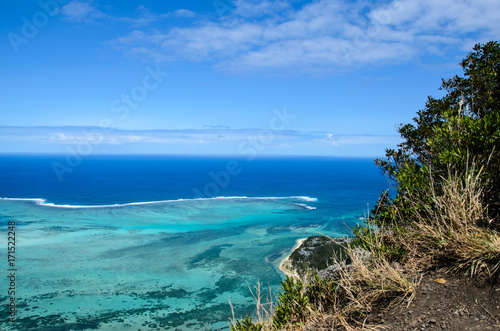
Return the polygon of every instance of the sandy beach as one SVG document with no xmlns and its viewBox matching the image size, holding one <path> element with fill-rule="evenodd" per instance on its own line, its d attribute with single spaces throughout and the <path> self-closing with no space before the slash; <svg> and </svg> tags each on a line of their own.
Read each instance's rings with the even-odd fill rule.
<svg viewBox="0 0 500 331">
<path fill-rule="evenodd" d="M 290 255 L 308 238 L 297 239 L 296 243 L 287 256 L 280 262 L 279 266 L 279 270 L 283 272 L 286 275 L 290 277 L 294 277 L 299 278 L 299 276 L 293 268 L 291 264 Z"/>
</svg>

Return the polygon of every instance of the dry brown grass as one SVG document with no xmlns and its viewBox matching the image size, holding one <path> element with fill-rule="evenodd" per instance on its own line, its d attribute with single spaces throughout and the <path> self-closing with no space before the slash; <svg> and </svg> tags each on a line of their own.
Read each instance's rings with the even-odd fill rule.
<svg viewBox="0 0 500 331">
<path fill-rule="evenodd" d="M 248 288 L 251 294 L 255 301 L 255 314 L 253 314 L 253 319 L 254 323 L 258 323 L 262 325 L 262 331 L 267 331 L 274 330 L 272 324 L 273 317 L 274 313 L 274 303 L 272 297 L 272 293 L 270 285 L 267 290 L 267 293 L 264 298 L 262 287 L 260 280 L 258 280 L 256 285 L 252 287 L 247 281 Z M 231 309 L 232 317 L 230 321 L 231 325 L 234 327 L 239 318 L 235 318 L 234 311 L 232 304 L 229 298 L 229 304 Z"/>
<path fill-rule="evenodd" d="M 483 203 L 483 194 L 480 179 L 481 172 L 474 173 L 465 176 L 451 175 L 442 183 L 439 191 L 432 182 L 430 192 L 431 204 L 427 204 L 420 201 L 413 202 L 425 208 L 416 212 L 414 221 L 400 240 L 414 252 L 414 257 L 427 258 L 432 257 L 434 261 L 440 261 L 448 265 L 450 270 L 456 271 L 461 270 L 467 270 L 471 276 L 480 274 L 492 277 L 498 274 L 500 265 L 500 235 L 498 231 L 488 226 L 491 222 L 487 217 L 487 207 Z"/>
<path fill-rule="evenodd" d="M 403 274 L 403 270 L 388 261 L 384 254 L 379 254 L 373 248 L 367 255 L 365 251 L 349 248 L 348 253 L 352 262 L 350 268 L 347 268 L 342 271 L 338 282 L 337 295 L 341 298 L 335 315 L 339 322 L 347 330 L 364 330 L 377 328 L 374 326 L 365 325 L 363 321 L 367 313 L 371 312 L 374 304 L 383 300 L 389 306 L 400 304 L 404 301 L 410 302 L 413 298 L 418 282 L 415 278 L 411 279 L 406 275 Z M 381 232 L 376 232 L 375 236 L 382 236 Z"/>
</svg>

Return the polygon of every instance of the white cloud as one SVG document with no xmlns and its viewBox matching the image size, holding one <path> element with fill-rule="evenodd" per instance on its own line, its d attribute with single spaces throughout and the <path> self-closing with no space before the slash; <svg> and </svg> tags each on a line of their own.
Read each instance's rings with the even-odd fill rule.
<svg viewBox="0 0 500 331">
<path fill-rule="evenodd" d="M 225 143 L 232 144 L 244 141 L 268 141 L 273 144 L 280 145 L 293 146 L 355 144 L 365 144 L 392 143 L 400 138 L 393 136 L 355 135 L 339 135 L 329 132 L 312 132 L 308 133 L 289 130 L 241 129 L 231 129 L 221 126 L 216 126 L 217 128 L 195 130 L 191 129 L 181 130 L 130 130 L 108 129 L 96 127 L 0 127 L 0 141 L 35 141 L 39 143 L 56 144 L 80 144 L 84 143 L 101 144 L 108 144 L 153 143 L 190 144 L 194 142 L 213 143 Z"/>
<path fill-rule="evenodd" d="M 89 22 L 106 17 L 106 15 L 94 7 L 90 2 L 79 0 L 75 0 L 70 2 L 66 5 L 61 8 L 61 14 L 65 19 L 78 22 Z"/>
<path fill-rule="evenodd" d="M 192 18 L 196 16 L 195 12 L 185 9 L 181 9 L 171 12 L 163 13 L 159 14 L 151 12 L 149 9 L 143 6 L 139 6 L 137 9 L 138 13 L 138 17 L 117 17 L 112 19 L 128 23 L 133 27 L 142 27 L 152 25 L 150 24 L 161 22 L 162 20 L 174 18 Z"/>
<path fill-rule="evenodd" d="M 242 17 L 260 17 L 270 15 L 275 15 L 285 10 L 291 9 L 290 3 L 283 1 L 255 1 L 241 0 L 237 0 L 234 5 L 235 5 L 234 11 L 231 14 Z"/>
<path fill-rule="evenodd" d="M 215 61 L 217 67 L 224 70 L 239 71 L 252 71 L 273 68 L 282 69 L 325 70 L 351 65 L 375 64 L 398 61 L 404 62 L 424 54 L 439 54 L 442 49 L 470 49 L 471 43 L 482 42 L 500 35 L 500 7 L 497 0 L 445 0 L 441 1 L 427 0 L 403 0 L 370 2 L 366 1 L 353 2 L 345 0 L 317 0 L 297 8 L 286 2 L 240 0 L 235 2 L 236 8 L 222 19 L 199 21 L 195 27 L 177 27 L 162 31 L 135 31 L 112 42 L 115 48 L 129 55 L 152 58 L 156 61 L 188 60 L 195 61 Z"/>
<path fill-rule="evenodd" d="M 175 11 L 171 14 L 176 17 L 186 17 L 191 18 L 196 16 L 196 13 L 192 11 L 185 9 L 180 9 Z"/>
<path fill-rule="evenodd" d="M 394 147 L 402 140 L 397 136 L 355 135 L 339 135 L 329 132 L 303 132 L 286 130 L 234 129 L 221 128 L 217 129 L 187 130 L 130 130 L 108 129 L 96 127 L 0 127 L 0 152 L 62 152 L 70 150 L 75 151 L 91 151 L 97 153 L 125 153 L 140 154 L 149 153 L 212 154 L 216 153 L 248 155 L 259 154 L 320 155 L 335 155 L 382 156 L 386 148 Z"/>
<path fill-rule="evenodd" d="M 136 8 L 137 15 L 134 17 L 127 17 L 125 16 L 119 17 L 104 13 L 97 8 L 91 0 L 73 0 L 61 8 L 60 14 L 66 19 L 75 22 L 82 23 L 80 22 L 90 23 L 105 19 L 105 20 L 117 22 L 124 22 L 133 27 L 145 27 L 149 26 L 153 23 L 161 22 L 162 20 L 172 18 L 192 18 L 196 16 L 195 12 L 185 9 L 179 9 L 173 12 L 159 13 L 153 13 L 146 7 L 142 5 Z"/>
</svg>

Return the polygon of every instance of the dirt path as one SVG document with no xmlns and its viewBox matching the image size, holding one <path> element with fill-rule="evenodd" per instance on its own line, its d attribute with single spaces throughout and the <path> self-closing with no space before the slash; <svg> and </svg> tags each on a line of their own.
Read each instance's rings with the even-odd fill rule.
<svg viewBox="0 0 500 331">
<path fill-rule="evenodd" d="M 500 286 L 485 285 L 470 279 L 466 276 L 451 276 L 435 271 L 424 276 L 418 289 L 415 298 L 409 307 L 403 306 L 398 308 L 386 309 L 386 305 L 382 304 L 368 316 L 367 322 L 371 324 L 377 324 L 387 330 L 478 330 L 500 330 Z"/>
</svg>

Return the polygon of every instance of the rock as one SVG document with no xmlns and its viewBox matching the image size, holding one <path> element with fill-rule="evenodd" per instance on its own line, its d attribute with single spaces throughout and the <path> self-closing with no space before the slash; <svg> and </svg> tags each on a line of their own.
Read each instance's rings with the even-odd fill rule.
<svg viewBox="0 0 500 331">
<path fill-rule="evenodd" d="M 318 271 L 317 276 L 322 280 L 338 280 L 340 277 L 342 272 L 349 272 L 355 267 L 352 265 L 353 259 L 360 260 L 364 263 L 368 263 L 368 262 L 372 257 L 372 253 L 360 247 L 357 247 L 351 251 L 351 256 L 348 256 L 344 261 L 339 263 L 335 263 L 325 269 Z"/>
<path fill-rule="evenodd" d="M 339 279 L 341 274 L 343 270 L 349 270 L 353 267 L 344 263 L 335 263 L 327 268 L 322 270 L 317 273 L 319 279 L 324 281 L 337 280 Z"/>
</svg>

